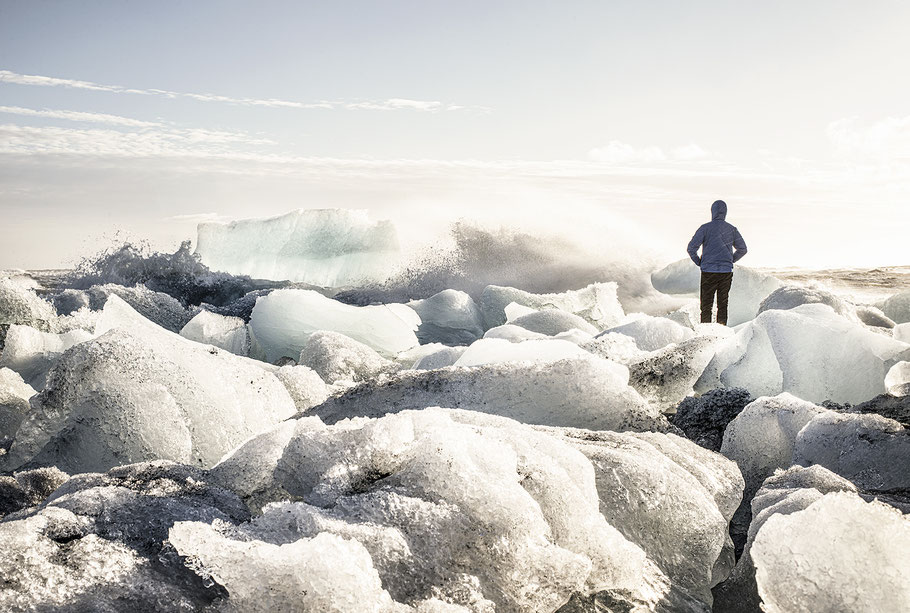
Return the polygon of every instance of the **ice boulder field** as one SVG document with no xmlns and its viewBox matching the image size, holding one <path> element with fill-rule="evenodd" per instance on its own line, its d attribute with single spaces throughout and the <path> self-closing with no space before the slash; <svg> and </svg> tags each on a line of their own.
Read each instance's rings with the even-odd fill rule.
<svg viewBox="0 0 910 613">
<path fill-rule="evenodd" d="M 903 286 L 873 302 L 826 284 L 823 274 L 805 281 L 737 265 L 730 297 L 730 327 L 698 323 L 698 269 L 688 260 L 632 268 L 598 263 L 566 266 L 544 242 L 456 224 L 450 253 L 408 253 L 394 225 L 347 210 L 300 210 L 277 218 L 200 224 L 194 252 L 187 242 L 174 254 L 149 253 L 127 246 L 103 253 L 73 271 L 0 271 L 0 611 L 138 611 L 510 613 L 910 612 L 910 293 Z M 528 244 L 540 246 L 528 264 Z"/>
</svg>

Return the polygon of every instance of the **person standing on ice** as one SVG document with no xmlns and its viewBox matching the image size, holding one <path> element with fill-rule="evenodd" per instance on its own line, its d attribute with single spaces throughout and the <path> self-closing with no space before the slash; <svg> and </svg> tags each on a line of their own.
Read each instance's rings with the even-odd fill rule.
<svg viewBox="0 0 910 613">
<path fill-rule="evenodd" d="M 688 245 L 687 251 L 692 261 L 701 268 L 700 295 L 701 323 L 711 323 L 715 293 L 717 296 L 717 323 L 727 325 L 728 298 L 733 276 L 733 264 L 747 253 L 746 243 L 736 227 L 725 221 L 727 206 L 723 200 L 717 200 L 711 205 L 712 221 L 704 224 L 698 228 Z M 701 256 L 697 255 L 700 247 L 702 251 Z"/>
</svg>

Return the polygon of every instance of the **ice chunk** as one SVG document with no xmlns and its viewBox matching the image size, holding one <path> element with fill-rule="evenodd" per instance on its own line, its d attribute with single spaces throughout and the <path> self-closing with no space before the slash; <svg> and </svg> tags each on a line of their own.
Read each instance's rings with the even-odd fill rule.
<svg viewBox="0 0 910 613">
<path fill-rule="evenodd" d="M 582 345 L 585 350 L 599 357 L 629 366 L 634 363 L 641 362 L 649 357 L 649 353 L 638 348 L 634 338 L 623 334 L 602 334 Z"/>
<path fill-rule="evenodd" d="M 910 489 L 910 433 L 895 421 L 873 414 L 848 414 L 826 411 L 817 415 L 800 430 L 795 440 L 794 463 L 805 465 L 817 464 L 825 467 L 853 482 L 864 490 L 880 491 Z"/>
<path fill-rule="evenodd" d="M 674 344 L 669 345 L 651 354 L 647 358 L 629 365 L 630 377 L 630 385 L 642 394 L 648 401 L 657 405 L 663 412 L 671 412 L 687 396 L 693 393 L 693 387 L 715 354 L 716 348 L 721 339 L 717 337 L 699 336 Z"/>
<path fill-rule="evenodd" d="M 6 340 L 0 359 L 0 367 L 7 367 L 19 373 L 27 383 L 39 391 L 44 388 L 47 374 L 66 350 L 77 344 L 94 338 L 93 334 L 85 330 L 75 330 L 61 334 L 43 332 L 29 326 L 11 325 L 7 333 Z"/>
<path fill-rule="evenodd" d="M 885 386 L 888 393 L 894 396 L 905 396 L 910 395 L 910 362 L 906 361 L 902 361 L 893 365 L 889 370 L 885 378 Z"/>
<path fill-rule="evenodd" d="M 196 312 L 197 308 L 187 309 L 179 301 L 167 294 L 150 290 L 146 286 L 125 287 L 114 284 L 106 284 L 99 286 L 94 286 L 85 292 L 89 295 L 91 308 L 95 310 L 101 310 L 105 305 L 109 296 L 113 295 L 117 296 L 145 318 L 170 331 L 177 333 L 193 318 Z"/>
<path fill-rule="evenodd" d="M 29 461 L 39 465 L 56 465 L 70 473 L 105 469 L 124 463 L 161 458 L 210 467 L 236 445 L 297 412 L 293 401 L 282 383 L 260 363 L 187 340 L 167 331 L 140 316 L 116 296 L 110 296 L 99 324 L 100 338 L 74 346 L 64 354 L 49 375 L 46 389 L 33 399 L 31 415 L 21 424 L 7 456 L 0 458 L 0 470 L 14 469 Z"/>
<path fill-rule="evenodd" d="M 248 330 L 243 318 L 223 316 L 202 309 L 180 331 L 180 335 L 190 340 L 215 346 L 237 355 L 245 356 L 249 354 L 250 343 Z"/>
<path fill-rule="evenodd" d="M 68 480 L 69 476 L 55 467 L 47 467 L 13 473 L 13 476 L 0 476 L 0 520 L 7 515 L 39 504 L 43 501 L 62 484 Z"/>
<path fill-rule="evenodd" d="M 466 345 L 483 336 L 484 331 L 482 315 L 478 306 L 467 293 L 451 289 L 446 289 L 426 299 L 414 301 L 407 304 L 420 315 L 421 324 L 417 331 L 417 336 L 422 344 L 435 342 L 452 345 Z"/>
<path fill-rule="evenodd" d="M 889 368 L 896 362 L 910 358 L 910 345 L 896 341 L 836 314 L 827 305 L 807 304 L 786 311 L 776 310 L 766 311 L 745 326 L 721 347 L 696 386 L 696 391 L 705 391 L 721 386 L 746 388 L 754 395 L 774 395 L 786 391 L 814 403 L 829 400 L 842 403 L 857 403 L 885 392 L 884 379 Z"/>
<path fill-rule="evenodd" d="M 312 411 L 328 423 L 356 416 L 377 417 L 402 410 L 444 405 L 500 415 L 533 424 L 576 427 L 594 430 L 666 430 L 669 425 L 656 407 L 650 407 L 628 383 L 628 368 L 599 358 L 587 357 L 543 363 L 527 362 L 491 364 L 473 367 L 453 367 L 428 371 L 403 371 L 380 383 L 366 382 L 338 396 L 330 398 Z"/>
<path fill-rule="evenodd" d="M 312 290 L 283 289 L 275 291 L 258 299 L 251 318 L 250 327 L 254 345 L 268 361 L 273 362 L 282 357 L 298 358 L 310 335 L 316 331 L 325 330 L 341 333 L 368 346 L 387 357 L 392 357 L 419 344 L 415 332 L 420 324 L 420 319 L 414 310 L 402 304 L 393 304 L 359 307 L 347 305 L 328 298 Z"/>
<path fill-rule="evenodd" d="M 608 329 L 602 334 L 624 334 L 633 338 L 640 349 L 644 351 L 654 351 L 675 343 L 679 343 L 695 336 L 693 331 L 669 319 L 662 317 L 644 316 L 631 322 Z"/>
<path fill-rule="evenodd" d="M 236 495 L 208 484 L 203 471 L 162 461 L 119 468 L 105 474 L 78 474 L 64 483 L 38 508 L 22 510 L 0 522 L 0 577 L 0 609 L 7 611 L 121 611 L 201 611 L 226 594 L 221 586 L 206 585 L 189 570 L 173 549 L 161 547 L 171 525 L 178 520 L 238 522 L 249 518 L 249 512 Z M 58 483 L 62 473 L 42 469 L 16 475 L 44 491 Z"/>
<path fill-rule="evenodd" d="M 518 318 L 527 315 L 533 314 L 539 312 L 538 309 L 532 308 L 516 302 L 511 302 L 503 310 L 506 317 L 506 322 L 509 323 Z"/>
<path fill-rule="evenodd" d="M 57 315 L 52 305 L 38 296 L 30 285 L 7 277 L 0 277 L 0 327 L 4 328 L 13 324 L 26 325 L 44 331 L 55 331 Z M 2 337 L 0 337 L 0 348 L 2 348 Z"/>
<path fill-rule="evenodd" d="M 299 364 L 311 368 L 325 381 L 331 384 L 338 382 L 357 382 L 374 378 L 384 373 L 391 373 L 401 369 L 397 363 L 385 358 L 368 346 L 337 332 L 323 331 L 316 331 L 309 336 L 299 356 Z"/>
<path fill-rule="evenodd" d="M 771 293 L 782 286 L 782 282 L 775 278 L 743 266 L 735 266 L 729 299 L 728 314 L 728 325 L 735 326 L 750 320 L 756 316 L 761 302 Z M 651 282 L 658 291 L 669 294 L 698 294 L 700 285 L 700 270 L 690 259 L 684 259 L 673 263 L 651 274 Z"/>
<path fill-rule="evenodd" d="M 639 583 L 645 559 L 644 552 L 607 523 L 600 511 L 594 471 L 585 456 L 564 442 L 506 419 L 470 412 L 430 408 L 419 411 L 408 411 L 376 420 L 349 422 L 324 428 L 304 424 L 286 444 L 273 472 L 282 489 L 303 501 L 267 508 L 265 514 L 243 530 L 247 537 L 274 543 L 298 542 L 324 532 L 359 540 L 368 551 L 384 585 L 395 600 L 410 604 L 432 597 L 462 605 L 453 598 L 468 591 L 484 595 L 498 610 L 551 611 L 558 609 L 576 590 L 584 593 L 611 588 L 631 588 Z"/>
<path fill-rule="evenodd" d="M 229 611 L 258 613 L 286 610 L 345 613 L 355 610 L 372 611 L 377 613 L 397 611 L 382 585 L 368 552 L 359 542 L 345 539 L 327 533 L 281 545 L 275 545 L 258 541 L 245 542 L 227 537 L 211 525 L 194 522 L 177 522 L 170 532 L 169 540 L 181 555 L 190 556 L 197 562 L 200 573 L 225 587 L 229 594 Z"/>
<path fill-rule="evenodd" d="M 17 429 L 30 410 L 29 399 L 37 393 L 31 386 L 24 382 L 19 374 L 8 368 L 0 368 L 0 449 L 7 449 Z"/>
<path fill-rule="evenodd" d="M 751 553 L 751 548 L 760 529 L 769 518 L 778 514 L 788 514 L 803 510 L 829 492 L 855 492 L 856 488 L 850 482 L 819 466 L 806 468 L 795 466 L 783 471 L 778 471 L 766 480 L 752 501 L 753 518 L 748 528 L 748 540 L 732 574 L 728 580 L 714 590 L 714 612 L 719 613 L 730 613 L 759 612 L 761 602 L 755 581 L 755 568 Z"/>
<path fill-rule="evenodd" d="M 296 210 L 277 217 L 234 221 L 226 224 L 212 222 L 199 224 L 196 252 L 204 263 L 212 269 L 264 279 L 285 280 L 335 287 L 385 279 L 398 262 L 400 249 L 396 229 L 390 221 L 370 222 L 366 210 L 330 209 Z"/>
<path fill-rule="evenodd" d="M 855 308 L 857 318 L 865 324 L 869 326 L 889 329 L 893 329 L 896 325 L 894 321 L 887 317 L 879 308 L 868 305 L 857 305 Z"/>
<path fill-rule="evenodd" d="M 700 322 L 700 309 L 698 301 L 693 301 L 666 315 L 665 317 L 683 326 L 694 330 Z"/>
<path fill-rule="evenodd" d="M 320 404 L 329 396 L 329 389 L 321 377 L 312 369 L 303 365 L 285 365 L 274 371 L 278 379 L 283 383 L 294 402 L 298 411 L 302 412 Z"/>
<path fill-rule="evenodd" d="M 510 319 L 510 323 L 547 336 L 554 336 L 561 333 L 576 329 L 591 335 L 596 335 L 600 330 L 581 317 L 577 315 L 556 309 L 547 309 L 520 316 L 514 319 Z"/>
<path fill-rule="evenodd" d="M 457 361 L 466 351 L 467 347 L 462 346 L 456 347 L 452 347 L 436 345 L 423 345 L 420 347 L 433 347 L 432 351 L 426 352 L 420 355 L 413 363 L 410 367 L 416 370 L 429 370 L 441 368 L 454 365 Z"/>
<path fill-rule="evenodd" d="M 898 324 L 910 322 L 910 290 L 905 290 L 891 296 L 880 304 L 881 309 L 886 316 Z"/>
<path fill-rule="evenodd" d="M 582 289 L 558 294 L 535 294 L 513 288 L 490 285 L 483 290 L 480 300 L 480 307 L 484 320 L 484 327 L 488 329 L 506 323 L 505 308 L 513 302 L 535 309 L 556 308 L 580 316 L 600 330 L 616 325 L 625 315 L 617 297 L 617 284 L 613 282 L 592 284 Z"/>
<path fill-rule="evenodd" d="M 586 357 L 588 353 L 572 342 L 554 339 L 530 340 L 512 343 L 507 340 L 494 338 L 490 339 L 484 338 L 471 344 L 455 363 L 456 366 L 472 366 L 505 362 L 534 361 L 555 361 L 564 359 Z"/>
<path fill-rule="evenodd" d="M 758 313 L 773 309 L 786 310 L 794 308 L 803 304 L 825 304 L 832 308 L 836 313 L 844 317 L 856 319 L 854 309 L 847 302 L 830 292 L 821 289 L 790 285 L 786 285 L 775 290 L 764 299 L 759 306 Z"/>
<path fill-rule="evenodd" d="M 560 435 L 583 453 L 594 466 L 601 511 L 609 523 L 617 528 L 624 536 L 644 549 L 673 582 L 707 604 L 712 603 L 710 588 L 725 578 L 733 568 L 733 547 L 727 532 L 727 525 L 740 501 L 743 485 L 742 478 L 735 464 L 684 439 L 671 434 L 595 432 L 547 429 L 555 435 Z M 659 502 L 673 500 L 669 505 Z"/>
<path fill-rule="evenodd" d="M 906 343 L 910 343 L 910 322 L 904 323 L 895 325 L 892 331 L 893 339 Z"/>
<path fill-rule="evenodd" d="M 723 437 L 721 453 L 736 462 L 743 474 L 746 483 L 744 499 L 749 501 L 765 479 L 777 469 L 786 469 L 792 465 L 797 436 L 802 428 L 816 416 L 829 411 L 823 408 L 788 394 L 784 393 L 774 397 L 762 397 L 752 402 L 729 423 Z"/>
<path fill-rule="evenodd" d="M 483 336 L 484 339 L 501 339 L 515 343 L 533 339 L 545 339 L 546 335 L 535 332 L 522 327 L 510 324 L 504 324 L 489 329 Z"/>
<path fill-rule="evenodd" d="M 910 520 L 894 509 L 877 502 L 866 503 L 854 494 L 833 491 L 812 503 L 805 510 L 771 516 L 758 532 L 751 550 L 756 570 L 756 581 L 764 612 L 775 613 L 810 611 L 814 613 L 832 613 L 846 611 L 902 611 L 910 609 L 910 565 L 906 553 L 910 547 Z"/>
</svg>

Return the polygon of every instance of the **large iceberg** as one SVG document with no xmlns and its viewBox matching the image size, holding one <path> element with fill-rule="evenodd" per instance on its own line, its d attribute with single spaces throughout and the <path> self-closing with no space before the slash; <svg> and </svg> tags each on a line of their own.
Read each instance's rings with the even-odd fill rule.
<svg viewBox="0 0 910 613">
<path fill-rule="evenodd" d="M 885 392 L 884 380 L 887 372 L 897 362 L 910 358 L 910 345 L 895 340 L 836 314 L 829 306 L 822 304 L 806 304 L 787 310 L 768 310 L 741 328 L 736 335 L 723 343 L 695 389 L 702 392 L 719 387 L 744 387 L 754 395 L 775 395 L 785 391 L 811 402 L 833 401 L 843 403 L 858 403 Z"/>
<path fill-rule="evenodd" d="M 344 304 L 311 290 L 281 289 L 260 297 L 253 310 L 249 326 L 252 337 L 251 355 L 274 362 L 283 357 L 298 359 L 312 333 L 323 330 L 341 333 L 368 346 L 387 357 L 392 357 L 419 344 L 415 332 L 421 323 L 416 311 L 403 304 L 390 304 L 359 307 Z"/>
<path fill-rule="evenodd" d="M 735 326 L 750 320 L 758 314 L 761 303 L 769 295 L 784 284 L 778 279 L 743 266 L 735 266 L 730 292 L 728 310 L 728 325 Z M 668 294 L 698 294 L 700 285 L 700 270 L 689 258 L 672 263 L 651 274 L 651 282 L 658 291 Z"/>
<path fill-rule="evenodd" d="M 24 464 L 55 465 L 68 472 L 102 470 L 125 463 L 161 458 L 209 467 L 247 438 L 296 413 L 296 406 L 282 383 L 260 363 L 184 339 L 144 319 L 114 294 L 108 300 L 94 340 L 77 344 L 66 352 L 49 374 L 46 389 L 32 400 L 32 409 L 18 430 L 7 455 L 0 457 L 0 470 L 12 470 Z"/>
<path fill-rule="evenodd" d="M 396 229 L 390 221 L 371 222 L 366 211 L 341 209 L 310 209 L 296 211 L 273 218 L 240 220 L 227 223 L 208 222 L 199 224 L 196 252 L 210 269 L 263 279 L 297 281 L 325 287 L 333 287 L 384 280 L 400 259 L 400 248 Z"/>
</svg>

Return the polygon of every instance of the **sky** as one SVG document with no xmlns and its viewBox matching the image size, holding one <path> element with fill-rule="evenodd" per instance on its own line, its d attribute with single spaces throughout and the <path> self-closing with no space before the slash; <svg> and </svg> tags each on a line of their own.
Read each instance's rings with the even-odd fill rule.
<svg viewBox="0 0 910 613">
<path fill-rule="evenodd" d="M 119 240 L 144 240 L 155 249 L 171 249 L 196 235 L 196 223 L 278 215 L 297 208 L 363 208 L 374 218 L 396 220 L 405 238 L 425 238 L 455 218 L 544 229 L 642 248 L 666 263 L 685 256 L 685 244 L 719 197 L 750 247 L 744 265 L 819 268 L 910 264 L 906 236 L 910 221 L 910 86 L 905 63 L 910 54 L 910 3 L 895 1 L 586 1 L 236 1 L 157 2 L 0 0 L 0 268 L 63 268 Z"/>
</svg>

